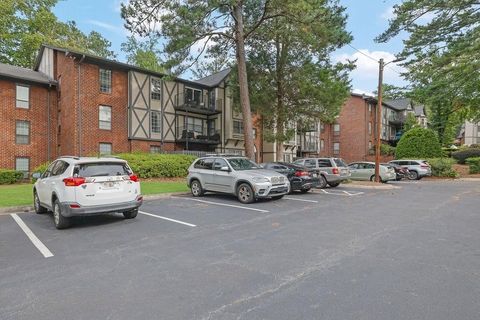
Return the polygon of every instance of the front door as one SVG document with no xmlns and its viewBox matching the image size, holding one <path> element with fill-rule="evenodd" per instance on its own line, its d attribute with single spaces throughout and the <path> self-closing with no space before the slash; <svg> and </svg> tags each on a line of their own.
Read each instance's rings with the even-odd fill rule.
<svg viewBox="0 0 480 320">
<path fill-rule="evenodd" d="M 222 171 L 221 168 L 229 167 L 227 163 L 224 159 L 216 159 L 214 165 L 214 186 L 216 189 L 216 191 L 222 192 L 231 193 L 233 189 L 233 181 L 234 179 L 230 171 Z"/>
</svg>

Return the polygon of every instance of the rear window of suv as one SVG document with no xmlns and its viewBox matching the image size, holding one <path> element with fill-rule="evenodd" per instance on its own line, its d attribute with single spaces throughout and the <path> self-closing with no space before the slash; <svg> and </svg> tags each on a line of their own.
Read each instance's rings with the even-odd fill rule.
<svg viewBox="0 0 480 320">
<path fill-rule="evenodd" d="M 99 163 L 89 163 L 77 164 L 74 169 L 74 175 L 78 174 L 77 175 L 81 177 L 111 176 L 117 176 L 130 175 L 131 173 L 127 165 L 123 163 L 113 162 L 101 162 Z"/>
<path fill-rule="evenodd" d="M 335 158 L 334 161 L 338 168 L 339 167 L 347 167 L 347 164 L 342 160 L 344 159 L 339 158 Z"/>
</svg>

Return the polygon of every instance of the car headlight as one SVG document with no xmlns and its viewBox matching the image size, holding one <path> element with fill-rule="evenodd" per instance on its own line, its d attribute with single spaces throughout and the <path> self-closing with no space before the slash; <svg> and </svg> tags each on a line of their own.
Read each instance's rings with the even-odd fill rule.
<svg viewBox="0 0 480 320">
<path fill-rule="evenodd" d="M 252 180 L 256 182 L 269 182 L 269 179 L 264 177 L 254 177 Z"/>
</svg>

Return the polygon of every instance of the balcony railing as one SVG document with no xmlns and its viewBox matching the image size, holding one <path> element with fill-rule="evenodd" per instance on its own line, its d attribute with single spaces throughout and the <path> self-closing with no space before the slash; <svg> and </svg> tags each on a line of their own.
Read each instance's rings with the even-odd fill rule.
<svg viewBox="0 0 480 320">
<path fill-rule="evenodd" d="M 406 118 L 403 114 L 391 114 L 388 119 L 388 121 L 392 124 L 398 124 L 400 125 L 404 123 Z"/>
<path fill-rule="evenodd" d="M 223 99 L 209 99 L 208 96 L 204 95 L 193 97 L 184 93 L 175 95 L 175 101 L 174 105 L 175 109 L 194 113 L 205 114 L 213 114 L 220 113 L 223 108 Z"/>
<path fill-rule="evenodd" d="M 177 127 L 176 141 L 181 142 L 190 143 L 213 144 L 220 144 L 220 131 L 212 128 L 208 129 L 200 126 L 190 126 L 188 127 Z"/>
</svg>

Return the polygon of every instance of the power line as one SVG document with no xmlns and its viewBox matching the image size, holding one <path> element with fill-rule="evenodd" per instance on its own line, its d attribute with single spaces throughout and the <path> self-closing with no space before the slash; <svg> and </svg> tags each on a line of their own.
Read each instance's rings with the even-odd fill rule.
<svg viewBox="0 0 480 320">
<path fill-rule="evenodd" d="M 378 63 L 379 61 L 375 58 L 358 49 L 352 45 L 350 44 L 346 44 L 350 47 L 355 50 L 359 53 L 372 60 Z M 400 75 L 402 74 L 401 72 L 393 68 L 392 66 L 387 65 L 384 67 L 386 67 Z"/>
</svg>

